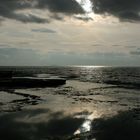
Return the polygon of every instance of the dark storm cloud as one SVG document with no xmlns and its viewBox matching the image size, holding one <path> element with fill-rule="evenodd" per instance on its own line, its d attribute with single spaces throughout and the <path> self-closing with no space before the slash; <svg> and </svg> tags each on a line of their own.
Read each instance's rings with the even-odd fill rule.
<svg viewBox="0 0 140 140">
<path fill-rule="evenodd" d="M 37 0 L 38 2 L 37 6 L 36 7 L 41 9 L 43 8 L 47 9 L 46 8 L 53 12 L 58 12 L 66 14 L 75 14 L 84 13 L 84 11 L 80 5 L 74 0 Z"/>
<path fill-rule="evenodd" d="M 80 5 L 74 0 L 0 0 L 0 17 L 6 18 L 13 19 L 23 22 L 35 22 L 40 23 L 49 22 L 49 20 L 45 18 L 46 19 L 30 14 L 17 14 L 17 10 L 34 9 L 48 10 L 54 14 L 55 16 L 54 16 L 50 18 L 54 18 L 58 19 L 58 17 L 57 14 L 60 13 L 67 15 L 69 15 L 81 13 L 81 14 L 85 12 L 84 11 Z M 60 20 L 60 17 L 59 19 Z"/>
<path fill-rule="evenodd" d="M 0 16 L 4 18 L 13 19 L 26 23 L 27 22 L 32 22 L 41 23 L 48 22 L 48 20 L 31 14 L 19 14 L 15 12 L 18 10 L 23 10 L 28 8 L 32 8 L 32 4 L 28 2 L 20 0 L 0 0 Z M 33 0 L 29 0 L 31 1 Z"/>
<path fill-rule="evenodd" d="M 115 16 L 119 18 L 120 20 L 125 21 L 140 21 L 140 0 L 91 0 L 93 3 L 93 8 L 94 12 L 98 14 L 102 14 L 106 15 L 107 14 Z"/>
<path fill-rule="evenodd" d="M 48 19 L 42 18 L 39 17 L 31 14 L 26 15 L 24 14 L 14 14 L 9 18 L 13 19 L 17 19 L 16 20 L 26 23 L 29 22 L 42 23 L 50 22 Z"/>
<path fill-rule="evenodd" d="M 58 16 L 59 13 L 66 15 L 80 14 L 84 14 L 84 11 L 80 4 L 74 0 L 0 0 L 0 21 L 4 20 L 3 18 L 15 19 L 16 20 L 23 22 L 35 22 L 40 23 L 49 22 L 48 18 L 54 18 L 60 20 L 62 20 L 62 17 Z M 91 1 L 93 4 L 93 11 L 98 14 L 107 15 L 112 15 L 119 18 L 122 21 L 132 21 L 130 22 L 136 21 L 140 21 L 140 0 L 91 0 Z M 33 9 L 48 10 L 50 11 L 52 15 L 50 16 L 49 14 L 45 19 L 40 17 L 41 16 L 32 15 L 27 13 L 25 14 L 17 14 L 17 10 L 23 10 L 25 9 Z M 81 20 L 87 21 L 87 19 L 83 18 L 78 18 Z M 51 16 L 54 15 L 56 16 Z"/>
</svg>

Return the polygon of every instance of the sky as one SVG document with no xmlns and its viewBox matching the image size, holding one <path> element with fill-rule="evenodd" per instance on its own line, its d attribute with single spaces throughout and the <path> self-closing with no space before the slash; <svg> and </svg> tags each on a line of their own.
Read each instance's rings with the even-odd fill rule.
<svg viewBox="0 0 140 140">
<path fill-rule="evenodd" d="M 0 0 L 0 66 L 36 66 L 59 65 L 91 65 L 114 66 L 140 66 L 140 0 Z"/>
</svg>

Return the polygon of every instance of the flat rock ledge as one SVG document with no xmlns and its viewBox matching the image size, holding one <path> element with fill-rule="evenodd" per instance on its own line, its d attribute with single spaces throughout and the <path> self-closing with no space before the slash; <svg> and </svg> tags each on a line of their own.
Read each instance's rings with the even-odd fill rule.
<svg viewBox="0 0 140 140">
<path fill-rule="evenodd" d="M 0 79 L 0 87 L 17 87 L 15 88 L 21 87 L 22 89 L 22 87 L 26 88 L 39 87 L 56 87 L 62 85 L 64 85 L 66 83 L 66 79 L 60 78 L 46 78 L 30 77 L 13 77 L 11 78 L 6 79 L 8 78 L 6 78 Z"/>
</svg>

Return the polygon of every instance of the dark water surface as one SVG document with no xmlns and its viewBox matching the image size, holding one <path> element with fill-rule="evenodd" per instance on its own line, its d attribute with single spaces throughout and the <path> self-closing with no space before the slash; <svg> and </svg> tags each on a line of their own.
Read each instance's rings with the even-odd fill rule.
<svg viewBox="0 0 140 140">
<path fill-rule="evenodd" d="M 13 71 L 13 75 L 16 76 L 30 76 L 32 75 L 44 73 L 50 75 L 57 75 L 61 77 L 65 77 L 68 79 L 75 79 L 86 82 L 94 82 L 110 84 L 119 85 L 130 85 L 135 86 L 139 88 L 140 84 L 140 67 L 96 67 L 92 66 L 70 67 L 55 67 L 52 66 L 48 67 L 0 67 L 0 71 Z"/>
<path fill-rule="evenodd" d="M 82 67 L 0 67 L 0 71 L 12 71 L 13 77 L 21 77 L 30 76 L 43 78 L 46 77 L 57 77 L 66 78 L 66 84 L 58 87 L 34 88 L 8 88 L 0 87 L 0 140 L 12 140 L 10 139 L 19 140 L 139 140 L 140 138 L 140 67 L 96 67 L 84 66 Z"/>
</svg>

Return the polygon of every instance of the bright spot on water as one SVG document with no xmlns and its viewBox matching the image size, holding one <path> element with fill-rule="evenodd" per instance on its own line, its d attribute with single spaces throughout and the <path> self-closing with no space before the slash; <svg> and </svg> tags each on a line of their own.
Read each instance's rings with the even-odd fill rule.
<svg viewBox="0 0 140 140">
<path fill-rule="evenodd" d="M 74 65 L 76 66 L 72 66 L 74 67 L 87 68 L 99 68 L 106 67 L 110 67 L 108 66 L 96 66 L 88 65 L 90 66 L 87 65 L 83 66 L 85 65 L 79 66 L 81 65 Z"/>
<path fill-rule="evenodd" d="M 81 127 L 81 131 L 83 132 L 87 132 L 91 130 L 91 120 L 86 120 Z"/>
<path fill-rule="evenodd" d="M 91 125 L 93 118 L 93 114 L 86 116 L 85 120 L 78 130 L 75 131 L 74 135 L 83 133 L 88 132 L 91 130 Z M 81 115 L 81 117 L 82 117 L 82 116 Z"/>
<path fill-rule="evenodd" d="M 74 135 L 82 133 L 89 132 L 91 129 L 91 120 L 87 120 L 89 119 L 85 120 L 84 122 L 78 130 L 76 130 L 76 133 L 75 131 Z"/>
</svg>

